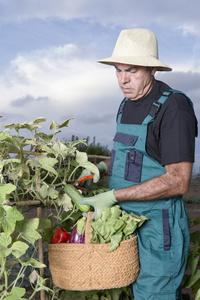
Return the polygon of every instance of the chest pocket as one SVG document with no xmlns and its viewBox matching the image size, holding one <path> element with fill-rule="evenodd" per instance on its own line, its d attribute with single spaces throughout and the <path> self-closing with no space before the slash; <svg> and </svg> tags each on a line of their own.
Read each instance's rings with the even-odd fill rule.
<svg viewBox="0 0 200 300">
<path fill-rule="evenodd" d="M 131 134 L 126 134 L 121 132 L 117 132 L 113 140 L 114 142 L 118 142 L 124 144 L 128 146 L 134 146 L 138 138 L 138 136 L 130 135 Z"/>
<path fill-rule="evenodd" d="M 125 180 L 133 182 L 138 183 L 141 181 L 141 174 L 142 168 L 143 154 L 138 152 L 134 149 L 134 146 L 138 139 L 138 136 L 127 134 L 121 132 L 117 132 L 114 138 L 115 145 L 118 150 L 122 150 L 123 151 L 118 151 L 118 153 L 125 155 L 125 161 L 120 157 L 116 157 L 116 153 L 114 150 L 113 154 L 113 158 L 111 159 L 111 163 L 110 170 L 114 169 L 113 168 L 113 164 L 116 163 L 116 168 L 118 167 L 117 164 L 118 163 L 122 162 L 124 164 L 123 169 L 124 169 L 124 173 L 123 175 Z M 111 175 L 113 174 L 108 174 Z"/>
<path fill-rule="evenodd" d="M 126 180 L 138 183 L 141 181 L 141 177 L 142 165 L 143 157 L 142 153 L 137 153 L 134 149 L 130 149 L 130 152 L 127 153 L 126 159 L 125 172 L 124 176 Z"/>
</svg>

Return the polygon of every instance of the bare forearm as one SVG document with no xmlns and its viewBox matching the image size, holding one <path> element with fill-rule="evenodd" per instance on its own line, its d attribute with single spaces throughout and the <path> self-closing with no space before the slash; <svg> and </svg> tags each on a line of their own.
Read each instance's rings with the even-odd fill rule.
<svg viewBox="0 0 200 300">
<path fill-rule="evenodd" d="M 118 190 L 114 190 L 116 191 L 114 193 L 116 198 L 119 202 L 122 201 L 150 201 L 152 200 L 168 198 L 175 195 L 180 194 L 179 191 L 177 184 L 175 182 L 171 182 L 165 181 L 165 175 L 158 177 L 150 180 L 141 184 L 122 189 Z"/>
<path fill-rule="evenodd" d="M 118 202 L 125 201 L 149 201 L 159 199 L 165 199 L 173 196 L 180 195 L 187 193 L 189 185 L 192 167 L 191 163 L 184 162 L 183 164 L 179 163 L 178 167 L 175 169 L 170 166 L 166 166 L 166 170 L 167 170 L 166 174 L 160 176 L 152 179 L 141 184 L 122 189 L 117 190 L 113 191 Z"/>
</svg>

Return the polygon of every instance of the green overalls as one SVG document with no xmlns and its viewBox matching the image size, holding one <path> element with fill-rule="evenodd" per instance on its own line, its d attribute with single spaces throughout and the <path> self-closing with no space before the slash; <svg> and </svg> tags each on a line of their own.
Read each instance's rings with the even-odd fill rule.
<svg viewBox="0 0 200 300">
<path fill-rule="evenodd" d="M 137 202 L 133 201 L 121 202 L 119 204 L 123 210 L 129 213 L 132 212 L 139 215 L 143 215 L 149 218 L 138 230 L 138 241 L 140 264 L 140 272 L 138 278 L 133 284 L 133 289 L 135 300 L 169 300 L 182 299 L 182 295 L 180 286 L 185 269 L 187 260 L 189 245 L 189 232 L 188 217 L 181 195 L 164 200 L 157 200 L 149 202 Z M 115 136 L 109 172 L 109 185 L 110 189 L 118 189 L 127 187 L 138 184 L 159 176 L 165 173 L 165 168 L 147 154 L 145 148 L 148 124 L 152 122 L 160 107 L 168 97 L 173 93 L 182 93 L 171 89 L 169 92 L 164 92 L 160 99 L 154 102 L 148 116 L 145 119 L 141 125 L 125 124 L 121 124 L 121 118 L 125 101 L 121 105 L 117 122 L 117 131 Z M 188 97 L 188 102 L 192 105 L 191 101 Z"/>
</svg>

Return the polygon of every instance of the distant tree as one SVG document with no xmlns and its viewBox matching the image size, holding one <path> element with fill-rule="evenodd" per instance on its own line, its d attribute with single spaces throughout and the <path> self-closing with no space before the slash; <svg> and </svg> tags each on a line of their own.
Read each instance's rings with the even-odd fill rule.
<svg viewBox="0 0 200 300">
<path fill-rule="evenodd" d="M 107 144 L 106 146 L 99 144 L 101 143 L 96 143 L 96 137 L 93 137 L 93 140 L 90 144 L 90 138 L 88 135 L 87 138 L 84 138 L 85 143 L 79 144 L 77 146 L 77 150 L 81 152 L 85 152 L 90 155 L 96 155 L 111 156 L 111 151 L 109 150 Z M 78 136 L 72 135 L 70 142 L 71 141 L 75 141 L 80 140 Z M 67 142 L 69 141 L 65 140 L 63 141 Z"/>
</svg>

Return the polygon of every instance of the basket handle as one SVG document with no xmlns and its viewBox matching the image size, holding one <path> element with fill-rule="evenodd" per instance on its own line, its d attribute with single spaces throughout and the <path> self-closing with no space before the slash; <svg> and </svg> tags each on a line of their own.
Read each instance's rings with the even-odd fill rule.
<svg viewBox="0 0 200 300">
<path fill-rule="evenodd" d="M 93 220 L 94 213 L 90 211 L 89 211 L 87 215 L 87 218 L 85 230 L 85 244 L 90 244 L 90 243 L 92 236 L 92 228 L 89 222 L 92 218 Z"/>
</svg>

